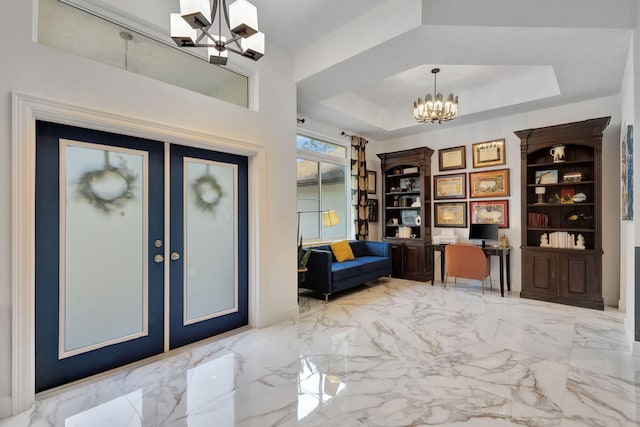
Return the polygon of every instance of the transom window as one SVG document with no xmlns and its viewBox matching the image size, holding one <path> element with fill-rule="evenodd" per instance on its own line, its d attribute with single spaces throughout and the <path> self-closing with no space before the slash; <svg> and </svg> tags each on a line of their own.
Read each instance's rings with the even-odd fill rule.
<svg viewBox="0 0 640 427">
<path fill-rule="evenodd" d="M 201 58 L 177 48 L 170 39 L 165 43 L 57 0 L 40 0 L 38 12 L 38 43 L 81 56 L 190 90 L 247 108 L 249 104 L 249 82 L 248 77 L 225 68 L 212 65 Z"/>
</svg>

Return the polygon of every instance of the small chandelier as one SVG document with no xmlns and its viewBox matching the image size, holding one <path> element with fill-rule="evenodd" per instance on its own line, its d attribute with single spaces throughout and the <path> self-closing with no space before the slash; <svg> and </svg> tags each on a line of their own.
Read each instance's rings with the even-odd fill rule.
<svg viewBox="0 0 640 427">
<path fill-rule="evenodd" d="M 434 76 L 434 89 L 433 96 L 430 94 L 425 95 L 424 101 L 420 98 L 413 103 L 414 118 L 420 123 L 430 122 L 431 123 L 440 123 L 455 119 L 458 111 L 458 97 L 450 93 L 447 99 L 444 103 L 442 93 L 437 93 L 437 88 L 436 83 L 437 75 L 440 71 L 440 68 L 435 68 L 430 71 Z"/>
<path fill-rule="evenodd" d="M 170 13 L 171 37 L 179 47 L 206 47 L 208 51 L 209 62 L 216 65 L 226 65 L 229 51 L 257 61 L 264 55 L 264 49 L 265 41 L 264 34 L 258 31 L 257 8 L 246 0 L 237 0 L 227 7 L 227 0 L 213 0 L 213 7 L 211 7 L 210 0 L 180 0 L 180 13 Z M 230 35 L 229 39 L 222 35 L 222 26 L 223 14 L 226 25 L 224 29 Z M 217 34 L 212 34 L 211 30 L 217 30 Z M 213 25 L 217 22 L 217 28 Z"/>
</svg>

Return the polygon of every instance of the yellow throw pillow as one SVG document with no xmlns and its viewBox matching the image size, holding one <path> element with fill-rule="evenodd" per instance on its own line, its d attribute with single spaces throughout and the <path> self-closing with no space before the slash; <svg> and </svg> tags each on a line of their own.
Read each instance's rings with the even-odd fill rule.
<svg viewBox="0 0 640 427">
<path fill-rule="evenodd" d="M 335 257 L 338 262 L 342 262 L 348 260 L 354 260 L 355 258 L 353 254 L 352 250 L 347 240 L 336 242 L 330 244 L 331 249 Z"/>
</svg>

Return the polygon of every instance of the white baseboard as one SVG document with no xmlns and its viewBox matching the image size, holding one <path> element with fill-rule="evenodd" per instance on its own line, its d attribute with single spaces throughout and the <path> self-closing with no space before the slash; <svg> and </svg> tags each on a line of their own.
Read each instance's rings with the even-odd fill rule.
<svg viewBox="0 0 640 427">
<path fill-rule="evenodd" d="M 291 320 L 297 318 L 299 314 L 299 309 L 298 304 L 286 309 L 270 315 L 268 323 L 258 327 L 264 327 L 268 326 L 287 320 Z"/>
<path fill-rule="evenodd" d="M 0 419 L 5 418 L 11 415 L 12 415 L 12 401 L 11 396 L 0 397 Z"/>
</svg>

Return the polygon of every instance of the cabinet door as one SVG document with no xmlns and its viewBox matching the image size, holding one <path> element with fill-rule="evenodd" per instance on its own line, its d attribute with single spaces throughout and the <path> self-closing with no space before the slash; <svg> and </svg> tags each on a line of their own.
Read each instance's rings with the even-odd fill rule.
<svg viewBox="0 0 640 427">
<path fill-rule="evenodd" d="M 523 293 L 549 295 L 555 296 L 558 295 L 558 265 L 557 255 L 553 253 L 541 251 L 525 251 L 524 257 Z"/>
<path fill-rule="evenodd" d="M 392 243 L 391 247 L 392 265 L 392 277 L 400 277 L 404 274 L 404 270 L 403 266 L 404 262 L 403 249 L 404 245 L 400 243 Z"/>
<path fill-rule="evenodd" d="M 424 274 L 424 242 L 409 242 L 404 245 L 404 274 L 407 279 L 422 279 Z"/>
<path fill-rule="evenodd" d="M 595 269 L 596 263 L 593 255 L 587 254 L 563 253 L 559 255 L 559 268 L 560 276 L 559 285 L 560 295 L 563 297 L 587 299 L 592 299 L 593 295 L 592 291 L 595 287 L 597 282 Z"/>
</svg>

